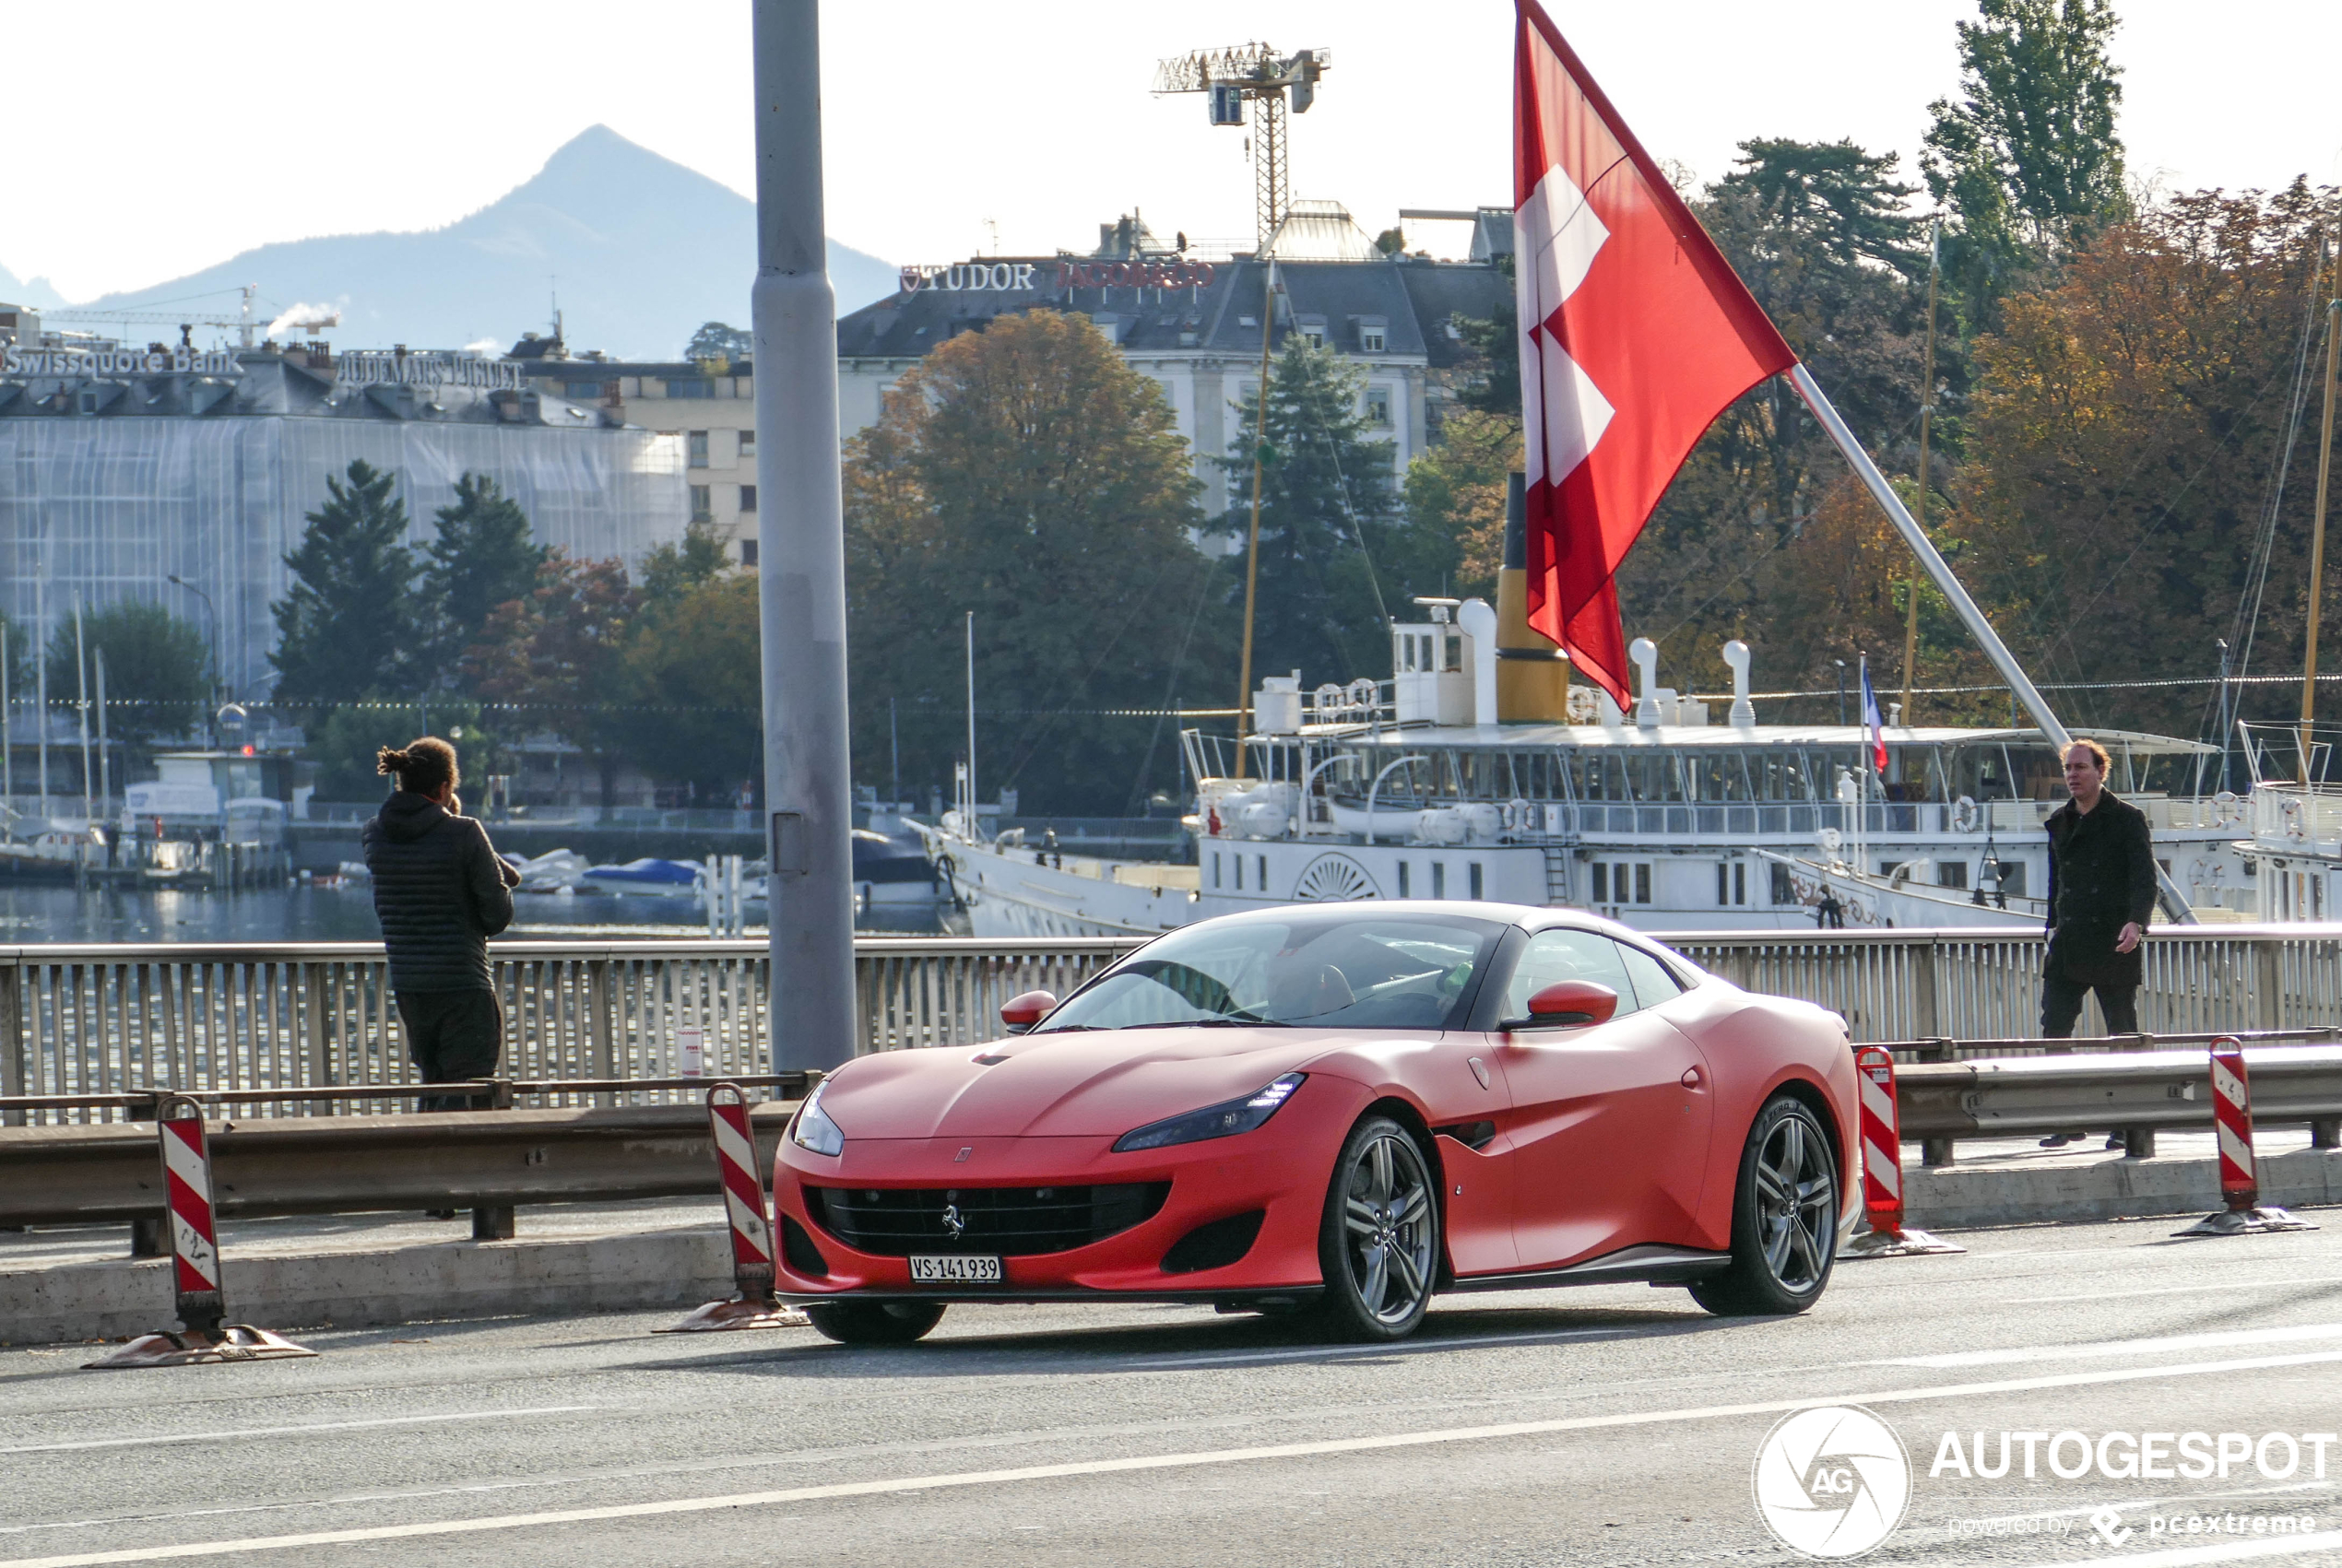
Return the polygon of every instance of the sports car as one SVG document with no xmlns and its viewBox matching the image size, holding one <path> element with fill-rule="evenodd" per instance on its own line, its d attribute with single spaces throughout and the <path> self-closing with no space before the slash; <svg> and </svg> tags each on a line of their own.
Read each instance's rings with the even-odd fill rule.
<svg viewBox="0 0 2342 1568">
<path fill-rule="evenodd" d="M 859 1057 L 829 1075 L 789 1122 L 775 1167 L 779 1291 L 839 1342 L 906 1343 L 928 1333 L 951 1302 L 1171 1301 L 1313 1316 L 1329 1336 L 1374 1341 L 1412 1333 L 1437 1293 L 1638 1280 L 1682 1286 L 1716 1314 L 1799 1313 L 1819 1299 L 1855 1210 L 1856 1077 L 1843 1019 L 1811 1004 L 1749 993 L 1616 924 L 1572 912 L 1476 902 L 1384 902 L 1290 905 L 1202 921 L 1149 941 L 1064 998 L 1027 992 L 1001 1008 L 1006 1035 L 982 1046 L 898 1050 Z"/>
</svg>

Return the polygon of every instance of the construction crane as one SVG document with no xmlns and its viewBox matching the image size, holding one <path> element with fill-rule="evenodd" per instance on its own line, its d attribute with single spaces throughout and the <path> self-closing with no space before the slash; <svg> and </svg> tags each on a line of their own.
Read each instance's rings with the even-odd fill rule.
<svg viewBox="0 0 2342 1568">
<path fill-rule="evenodd" d="M 1153 90 L 1157 95 L 1207 93 L 1212 125 L 1242 127 L 1247 122 L 1247 103 L 1256 105 L 1254 134 L 1257 244 L 1264 250 L 1291 206 L 1286 118 L 1290 88 L 1290 112 L 1305 113 L 1313 102 L 1318 78 L 1331 64 L 1331 49 L 1306 49 L 1287 57 L 1265 43 L 1250 42 L 1159 61 Z"/>
<path fill-rule="evenodd" d="M 104 324 L 178 325 L 184 336 L 196 325 L 237 329 L 241 348 L 252 349 L 257 325 L 254 310 L 258 285 L 250 284 L 241 287 L 242 305 L 238 315 L 178 314 L 172 312 L 110 310 L 94 307 L 72 308 L 40 312 L 44 322 L 83 321 Z M 339 324 L 339 312 L 329 310 L 299 317 L 285 324 L 290 331 L 313 333 Z"/>
</svg>

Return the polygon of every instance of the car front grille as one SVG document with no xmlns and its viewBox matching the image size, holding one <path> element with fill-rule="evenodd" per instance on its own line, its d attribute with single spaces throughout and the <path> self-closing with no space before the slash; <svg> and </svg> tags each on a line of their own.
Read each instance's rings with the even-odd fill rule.
<svg viewBox="0 0 2342 1568">
<path fill-rule="evenodd" d="M 1062 1252 L 1087 1245 L 1136 1226 L 1161 1210 L 1171 1184 L 1156 1183 L 1040 1187 L 869 1188 L 806 1187 L 809 1211 L 824 1230 L 856 1251 L 881 1256 L 960 1252 L 1016 1256 Z M 957 1236 L 948 1220 L 960 1220 Z"/>
</svg>

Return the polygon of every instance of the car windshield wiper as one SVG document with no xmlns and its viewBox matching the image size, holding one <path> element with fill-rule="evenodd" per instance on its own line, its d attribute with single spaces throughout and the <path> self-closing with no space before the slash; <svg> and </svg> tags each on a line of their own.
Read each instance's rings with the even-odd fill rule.
<svg viewBox="0 0 2342 1568">
<path fill-rule="evenodd" d="M 1250 1016 L 1219 1015 L 1189 1020 L 1165 1020 L 1118 1026 L 1127 1030 L 1182 1028 L 1246 1027 L 1290 1027 L 1282 1021 Z"/>
</svg>

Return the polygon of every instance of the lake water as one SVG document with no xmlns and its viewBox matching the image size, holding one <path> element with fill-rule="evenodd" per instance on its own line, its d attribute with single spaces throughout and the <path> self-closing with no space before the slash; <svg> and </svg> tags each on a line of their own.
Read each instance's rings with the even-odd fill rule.
<svg viewBox="0 0 2342 1568">
<path fill-rule="evenodd" d="M 76 890 L 69 887 L 0 884 L 0 943 L 380 941 L 369 887 L 360 885 L 301 886 L 226 893 L 176 890 Z M 623 937 L 686 937 L 705 933 L 705 917 L 694 900 L 640 897 L 518 894 L 509 939 L 595 941 Z M 941 917 L 923 910 L 881 912 L 861 923 L 862 930 L 941 932 Z M 747 927 L 750 937 L 766 934 L 761 922 Z"/>
</svg>

